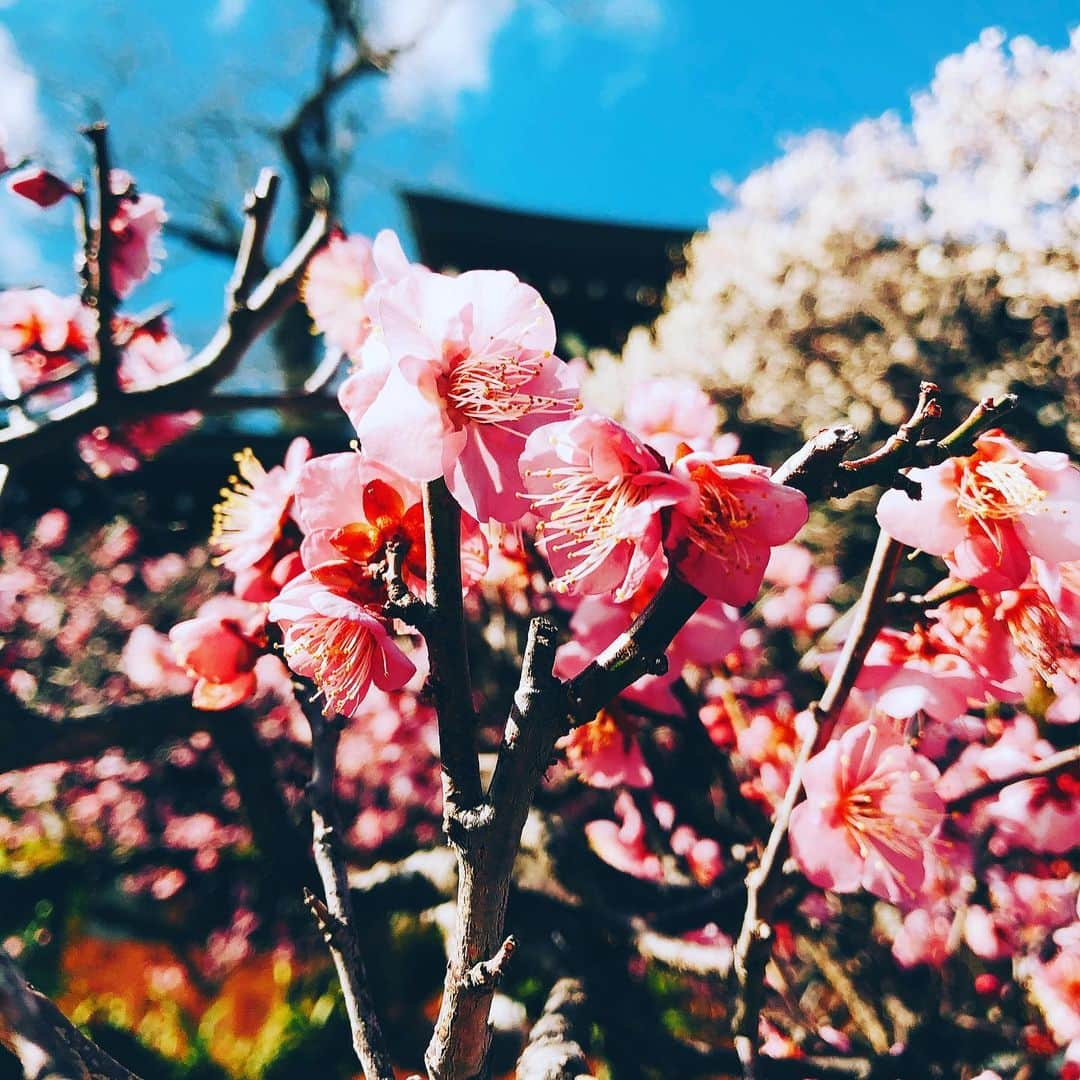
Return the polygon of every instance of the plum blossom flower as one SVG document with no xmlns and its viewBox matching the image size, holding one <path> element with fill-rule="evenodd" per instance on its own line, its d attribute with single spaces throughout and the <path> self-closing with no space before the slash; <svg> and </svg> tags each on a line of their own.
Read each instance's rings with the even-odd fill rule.
<svg viewBox="0 0 1080 1080">
<path fill-rule="evenodd" d="M 686 444 L 696 450 L 716 450 L 715 442 L 720 410 L 696 381 L 683 377 L 650 379 L 634 386 L 623 409 L 623 424 L 644 442 L 658 451 L 669 462 L 673 460 L 680 444 Z M 726 435 L 725 455 L 735 453 L 737 438 Z"/>
<path fill-rule="evenodd" d="M 422 589 L 426 575 L 426 545 L 421 491 L 419 485 L 361 452 L 321 455 L 305 465 L 297 487 L 295 514 L 305 535 L 300 548 L 304 566 L 310 570 L 325 562 L 349 560 L 363 567 L 385 559 L 389 542 L 396 541 L 404 548 L 402 575 L 409 586 Z M 487 543 L 476 521 L 462 512 L 462 583 L 467 588 L 482 578 L 487 565 Z"/>
<path fill-rule="evenodd" d="M 544 519 L 538 528 L 543 550 L 556 576 L 553 586 L 558 593 L 572 589 L 589 594 L 611 593 L 618 602 L 627 599 L 640 589 L 649 573 L 663 557 L 661 511 L 686 495 L 687 485 L 672 478 L 654 452 L 614 421 L 594 414 L 546 426 L 529 436 L 521 462 L 533 510 Z"/>
<path fill-rule="evenodd" d="M 800 544 L 788 543 L 773 549 L 763 579 L 774 588 L 760 601 L 760 614 L 768 627 L 788 627 L 795 631 L 810 634 L 818 633 L 831 624 L 836 616 L 835 608 L 826 601 L 840 582 L 840 572 L 834 567 L 815 567 L 812 553 Z"/>
<path fill-rule="evenodd" d="M 598 857 L 616 869 L 635 877 L 653 881 L 663 881 L 664 875 L 659 857 L 648 849 L 643 817 L 628 792 L 622 790 L 616 798 L 614 812 L 622 821 L 598 820 L 589 822 L 584 826 L 587 841 Z"/>
<path fill-rule="evenodd" d="M 202 605 L 196 618 L 177 624 L 169 633 L 177 663 L 195 680 L 192 703 L 197 708 L 213 711 L 228 709 L 253 696 L 257 687 L 255 667 L 265 645 L 265 614 L 262 608 L 228 596 L 219 596 Z"/>
<path fill-rule="evenodd" d="M 378 273 L 370 240 L 362 235 L 347 236 L 339 232 L 333 235 L 325 247 L 311 259 L 303 285 L 303 298 L 316 329 L 324 335 L 329 345 L 351 356 L 358 354 L 371 329 L 372 321 L 368 303 L 368 293 Z"/>
<path fill-rule="evenodd" d="M 134 472 L 145 459 L 151 458 L 163 448 L 185 435 L 201 421 L 201 414 L 192 409 L 181 413 L 168 413 L 120 423 L 113 428 L 101 426 L 80 437 L 77 444 L 79 455 L 99 477 Z M 154 385 L 186 362 L 190 352 L 170 331 L 164 319 L 157 317 L 144 325 L 118 318 L 113 334 L 126 337 L 118 374 L 119 384 L 124 391 Z"/>
<path fill-rule="evenodd" d="M 222 501 L 215 506 L 211 545 L 217 553 L 217 561 L 234 574 L 252 569 L 269 555 L 279 542 L 292 513 L 293 502 L 304 466 L 311 456 L 311 446 L 306 438 L 298 437 L 291 442 L 282 465 L 276 465 L 267 470 L 248 447 L 236 454 L 237 474 L 230 478 L 230 486 L 222 489 Z"/>
<path fill-rule="evenodd" d="M 666 544 L 679 575 L 706 595 L 738 606 L 752 601 L 759 591 L 772 548 L 792 540 L 808 519 L 807 501 L 803 492 L 772 481 L 769 469 L 752 463 L 748 457 L 720 458 L 706 452 L 691 452 L 680 457 L 672 468 L 673 475 L 687 482 L 689 493 L 674 508 Z"/>
<path fill-rule="evenodd" d="M 933 838 L 944 818 L 944 804 L 934 789 L 939 772 L 930 761 L 913 751 L 899 735 L 866 721 L 853 726 L 808 762 L 803 779 L 807 798 L 792 813 L 790 829 L 793 855 L 811 883 L 838 892 L 854 892 L 860 887 L 894 903 L 917 894 L 925 878 L 924 859 L 927 842 Z"/>
<path fill-rule="evenodd" d="M 564 750 L 568 764 L 586 784 L 599 788 L 611 788 L 623 785 L 631 787 L 646 788 L 652 786 L 653 776 L 645 761 L 636 737 L 636 725 L 630 718 L 616 712 L 602 711 L 593 721 L 579 726 L 558 741 L 557 746 Z"/>
<path fill-rule="evenodd" d="M 74 193 L 72 188 L 66 181 L 45 169 L 32 167 L 20 171 L 9 178 L 7 184 L 10 190 L 42 208 L 50 208 L 67 196 Z"/>
<path fill-rule="evenodd" d="M 1060 1045 L 1080 1041 L 1080 935 L 1077 931 L 1080 923 L 1074 925 L 1060 930 L 1053 936 L 1060 948 L 1056 955 L 1044 963 L 1033 957 L 1027 959 L 1022 966 L 1022 972 L 1031 995 L 1042 1011 L 1051 1032 Z"/>
<path fill-rule="evenodd" d="M 443 476 L 457 503 L 478 521 L 516 522 L 527 510 L 518 462 L 525 437 L 539 426 L 570 415 L 577 405 L 577 390 L 566 367 L 554 356 L 555 328 L 551 313 L 536 291 L 505 271 L 471 271 L 456 278 L 412 269 L 382 295 L 379 304 L 380 341 L 362 357 L 360 369 L 345 382 L 339 396 L 366 453 L 413 480 L 426 482 Z"/>
<path fill-rule="evenodd" d="M 939 608 L 940 618 L 917 626 L 909 633 L 888 629 L 883 630 L 872 645 L 855 685 L 873 695 L 877 708 L 886 715 L 900 720 L 923 712 L 937 721 L 950 722 L 965 714 L 971 702 L 982 703 L 992 696 L 1001 701 L 1016 701 L 1020 695 L 1010 683 L 1015 673 L 1010 639 L 1004 625 L 987 619 L 984 609 L 965 598 Z M 829 673 L 838 653 L 824 659 L 823 670 Z"/>
<path fill-rule="evenodd" d="M 118 297 L 125 297 L 156 268 L 163 253 L 160 237 L 167 215 L 164 210 L 164 201 L 158 196 L 134 192 L 133 178 L 123 170 L 113 169 L 110 175 L 110 184 L 113 194 L 118 197 L 118 205 L 109 225 L 113 240 L 111 260 L 109 270 L 112 287 Z"/>
<path fill-rule="evenodd" d="M 174 659 L 174 654 L 169 638 L 144 623 L 133 629 L 121 652 L 121 667 L 131 684 L 138 689 L 158 694 L 183 694 L 191 692 L 193 688 L 192 679 Z"/>
<path fill-rule="evenodd" d="M 945 559 L 954 577 L 991 591 L 1016 588 L 1028 578 L 1033 554 L 1052 566 L 1080 558 L 1080 471 L 1070 464 L 1065 454 L 1049 452 L 1029 453 L 1020 449 L 999 430 L 980 436 L 970 457 L 951 459 L 929 469 L 911 469 L 909 475 L 921 485 L 922 497 L 918 500 L 897 489 L 885 493 L 878 504 L 877 519 L 883 530 L 895 539 Z"/>
<path fill-rule="evenodd" d="M 20 390 L 26 391 L 39 384 L 43 378 L 86 353 L 93 334 L 94 317 L 77 296 L 61 297 L 42 287 L 28 290 L 13 289 L 0 292 L 0 349 L 11 354 Z"/>
<path fill-rule="evenodd" d="M 384 621 L 377 615 L 374 605 L 381 598 L 375 585 L 351 575 L 334 572 L 335 564 L 325 565 L 321 576 L 306 571 L 291 581 L 269 605 L 268 617 L 281 627 L 284 637 L 284 655 L 293 671 L 312 680 L 325 699 L 324 713 L 351 717 L 358 710 L 372 684 L 385 692 L 403 688 L 417 669 L 393 641 Z"/>
</svg>

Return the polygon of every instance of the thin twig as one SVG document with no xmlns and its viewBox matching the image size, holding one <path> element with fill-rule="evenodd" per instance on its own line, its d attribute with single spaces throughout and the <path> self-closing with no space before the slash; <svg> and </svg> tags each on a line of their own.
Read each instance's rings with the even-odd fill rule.
<svg viewBox="0 0 1080 1080">
<path fill-rule="evenodd" d="M 1037 779 L 1050 779 L 1071 769 L 1080 764 L 1080 746 L 1074 746 L 1058 752 L 1022 769 L 1002 777 L 990 779 L 946 801 L 946 811 L 953 814 L 966 812 L 976 801 L 996 795 L 1006 788 L 1014 784 Z"/>
<path fill-rule="evenodd" d="M 306 889 L 305 900 L 330 951 L 341 987 L 351 1030 L 354 1050 L 368 1080 L 394 1080 L 394 1069 L 383 1038 L 369 990 L 351 904 L 345 858 L 342 850 L 334 790 L 337 750 L 340 731 L 339 723 L 323 716 L 316 705 L 309 703 L 304 707 L 311 728 L 313 765 L 308 791 L 313 829 L 313 848 L 316 865 L 325 895 L 325 902 Z"/>
<path fill-rule="evenodd" d="M 121 393 L 119 377 L 121 352 L 112 338 L 117 299 L 112 280 L 114 234 L 112 230 L 112 222 L 118 212 L 119 198 L 113 193 L 107 124 L 100 120 L 83 130 L 93 147 L 95 164 L 94 171 L 97 207 L 97 222 L 89 233 L 85 256 L 86 271 L 89 288 L 84 298 L 87 305 L 95 309 L 97 317 L 95 387 L 98 402 L 107 403 Z"/>
<path fill-rule="evenodd" d="M 746 1080 L 758 1077 L 756 1047 L 764 971 L 771 948 L 771 911 L 779 890 L 779 871 L 788 850 L 788 831 L 791 815 L 802 794 L 802 777 L 807 762 L 830 738 L 871 646 L 882 626 L 886 600 L 902 556 L 904 547 L 881 532 L 848 637 L 822 698 L 812 709 L 814 728 L 807 732 L 795 762 L 788 788 L 775 816 L 774 824 L 758 865 L 746 875 L 747 898 L 744 919 L 734 948 L 733 967 L 737 989 L 736 1007 L 733 1014 L 733 1034 Z"/>
</svg>

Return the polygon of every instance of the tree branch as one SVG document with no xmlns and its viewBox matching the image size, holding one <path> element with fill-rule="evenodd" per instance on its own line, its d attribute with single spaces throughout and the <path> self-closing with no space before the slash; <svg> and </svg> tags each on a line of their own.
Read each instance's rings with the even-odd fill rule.
<svg viewBox="0 0 1080 1080">
<path fill-rule="evenodd" d="M 27 1080 L 139 1080 L 136 1076 L 118 1063 L 78 1030 L 49 999 L 28 984 L 5 950 L 0 949 L 0 1042 L 18 1059 Z"/>
<path fill-rule="evenodd" d="M 1006 788 L 1014 784 L 1036 779 L 1049 779 L 1068 771 L 1080 764 L 1080 746 L 1074 746 L 1058 752 L 1015 772 L 1005 776 L 988 780 L 971 788 L 946 802 L 946 811 L 951 814 L 965 813 L 976 801 L 996 795 Z"/>
<path fill-rule="evenodd" d="M 108 426 L 152 414 L 198 408 L 208 391 L 233 371 L 251 344 L 295 301 L 307 264 L 325 241 L 329 227 L 326 213 L 318 210 L 303 236 L 282 263 L 262 278 L 243 302 L 228 302 L 225 319 L 210 342 L 186 364 L 151 386 L 133 389 L 103 399 L 92 389 L 51 411 L 27 428 L 0 430 L 0 464 L 17 465 L 33 459 L 99 426 Z M 254 194 L 249 216 L 255 220 L 250 229 L 263 236 L 271 208 L 269 200 Z M 248 281 L 248 264 L 262 253 L 254 242 L 239 254 L 232 281 Z"/>
<path fill-rule="evenodd" d="M 772 830 L 758 865 L 747 874 L 747 897 L 743 922 L 734 949 L 732 968 L 737 990 L 732 1026 L 736 1047 L 746 1080 L 760 1076 L 757 1067 L 757 1045 L 759 1014 L 764 987 L 764 971 L 771 949 L 771 930 L 769 922 L 779 889 L 779 872 L 788 850 L 788 829 L 792 812 L 802 797 L 802 775 L 808 760 L 828 742 L 865 660 L 866 655 L 881 628 L 890 589 L 903 553 L 903 546 L 882 532 L 855 613 L 854 620 L 840 657 L 820 701 L 812 707 L 813 726 L 803 739 L 784 798 L 777 809 Z"/>
<path fill-rule="evenodd" d="M 567 723 L 562 685 L 552 674 L 558 629 L 544 617 L 532 620 L 518 687 L 504 733 L 486 801 L 472 828 L 451 830 L 450 835 L 458 856 L 459 874 L 456 928 L 452 939 L 438 1022 L 424 1058 L 432 1080 L 467 1080 L 484 1075 L 490 1044 L 488 1019 L 494 988 L 493 981 L 474 977 L 494 960 L 499 971 L 506 959 L 502 939 L 511 879 L 523 828 L 532 800 L 553 752 L 555 742 Z M 429 559 L 436 559 L 429 546 Z"/>
<path fill-rule="evenodd" d="M 316 706 L 309 705 L 304 709 L 311 727 L 313 762 L 312 777 L 308 787 L 313 829 L 313 847 L 316 866 L 324 889 L 325 903 L 305 888 L 304 898 L 330 951 L 342 990 L 356 1055 L 368 1080 L 394 1080 L 394 1069 L 384 1042 L 369 990 L 351 905 L 345 859 L 341 847 L 334 791 L 337 749 L 340 730 L 337 721 L 325 718 Z"/>
<path fill-rule="evenodd" d="M 467 814 L 481 807 L 483 796 L 476 745 L 476 716 L 473 702 L 462 598 L 460 551 L 460 509 L 441 478 L 423 485 L 427 566 L 427 589 L 431 632 L 426 636 L 430 669 L 429 683 L 438 718 L 446 830 L 464 823 Z"/>
<path fill-rule="evenodd" d="M 589 1032 L 584 987 L 578 979 L 564 978 L 557 981 L 549 994 L 541 1016 L 530 1032 L 528 1043 L 518 1062 L 515 1080 L 592 1080 L 587 1060 L 580 1041 Z"/>
<path fill-rule="evenodd" d="M 119 378 L 121 353 L 112 336 L 117 299 L 112 283 L 113 245 L 114 239 L 111 224 L 117 212 L 119 201 L 112 189 L 107 123 L 97 122 L 83 130 L 93 147 L 98 219 L 95 227 L 88 232 L 85 256 L 88 290 L 84 301 L 97 312 L 96 342 L 97 348 L 95 383 L 97 400 L 107 403 L 121 393 Z"/>
</svg>

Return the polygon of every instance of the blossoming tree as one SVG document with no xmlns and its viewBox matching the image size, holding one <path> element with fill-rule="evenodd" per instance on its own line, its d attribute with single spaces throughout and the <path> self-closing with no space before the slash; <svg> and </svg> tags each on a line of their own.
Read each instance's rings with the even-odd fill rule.
<svg viewBox="0 0 1080 1080">
<path fill-rule="evenodd" d="M 356 1058 L 369 1080 L 422 1066 L 393 1045 L 364 960 L 364 904 L 389 876 L 421 889 L 444 932 L 446 973 L 422 1067 L 433 1080 L 467 1080 L 492 1074 L 496 1018 L 523 963 L 552 990 L 512 1064 L 521 1079 L 613 1074 L 902 1077 L 1044 1070 L 1063 1050 L 1075 1071 L 1080 1037 L 1080 949 L 1076 905 L 1080 695 L 1080 473 L 1062 453 L 1023 450 L 1003 430 L 1016 397 L 987 397 L 941 431 L 943 389 L 924 381 L 909 415 L 877 449 L 855 457 L 853 427 L 827 426 L 773 469 L 742 454 L 705 393 L 683 380 L 661 379 L 633 387 L 622 423 L 581 405 L 580 366 L 557 358 L 553 317 L 538 292 L 503 269 L 444 276 L 407 260 L 394 234 L 347 236 L 321 214 L 279 267 L 258 272 L 276 182 L 265 174 L 253 194 L 221 330 L 193 357 L 171 337 L 161 315 L 140 323 L 118 306 L 152 267 L 162 207 L 109 162 L 107 131 L 90 128 L 96 163 L 94 192 L 31 166 L 8 186 L 43 207 L 73 199 L 85 234 L 80 297 L 17 289 L 0 295 L 0 346 L 9 394 L 0 463 L 24 470 L 46 449 L 73 438 L 99 474 L 129 468 L 191 427 L 207 392 L 298 295 L 347 372 L 336 393 L 357 441 L 326 454 L 297 437 L 279 465 L 242 451 L 216 512 L 212 541 L 222 589 L 168 631 L 134 628 L 125 651 L 129 681 L 172 695 L 137 705 L 114 702 L 73 735 L 74 719 L 33 713 L 9 673 L 6 706 L 28 730 L 18 766 L 90 757 L 146 726 L 163 736 L 210 732 L 230 770 L 232 833 L 206 812 L 175 819 L 171 837 L 209 874 L 229 847 L 253 843 L 273 864 L 273 889 L 286 905 L 303 901 L 333 961 Z M 0 1038 L 31 1076 L 130 1076 L 0 956 Z M 407 856 L 392 870 L 358 870 L 365 777 L 344 764 L 396 741 L 404 750 L 384 766 L 391 803 L 437 805 L 452 868 Z M 796 541 L 814 504 L 873 489 L 880 532 L 869 568 L 852 576 L 846 613 L 840 577 Z M 665 1029 L 639 982 L 648 964 L 674 972 L 710 1010 L 693 1034 Z M 928 965 L 941 972 L 944 1007 L 908 1006 L 907 975 Z M 860 936 L 872 943 L 876 985 L 860 978 L 844 948 Z M 16 626 L 37 580 L 28 569 L 3 615 Z M 917 594 L 900 590 L 915 557 L 937 581 Z M 41 544 L 62 547 L 63 521 L 40 522 Z M 183 883 L 159 873 L 151 885 L 165 902 Z M 117 817 L 120 807 L 99 793 L 89 816 Z M 126 764 L 113 772 L 134 790 L 147 776 Z M 149 845 L 149 831 L 128 819 L 136 847 Z"/>
</svg>

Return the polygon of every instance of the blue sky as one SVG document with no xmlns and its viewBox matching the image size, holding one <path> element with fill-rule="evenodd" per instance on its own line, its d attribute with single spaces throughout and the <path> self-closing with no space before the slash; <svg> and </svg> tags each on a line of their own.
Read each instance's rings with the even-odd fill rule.
<svg viewBox="0 0 1080 1080">
<path fill-rule="evenodd" d="M 367 129 L 357 142 L 347 193 L 346 225 L 358 232 L 405 224 L 392 192 L 403 184 L 534 210 L 607 219 L 701 227 L 723 200 L 711 183 L 719 174 L 738 179 L 777 156 L 784 137 L 822 127 L 837 130 L 892 108 L 906 115 L 910 94 L 930 82 L 936 62 L 972 42 L 990 24 L 1059 48 L 1080 16 L 1080 6 L 1060 0 L 962 0 L 876 4 L 862 2 L 729 4 L 713 0 L 444 0 L 459 5 L 465 32 L 441 34 L 445 47 L 396 97 L 374 83 L 354 93 L 346 104 Z M 176 182 L 177 162 L 198 172 L 188 141 L 213 102 L 240 116 L 274 118 L 311 79 L 314 20 L 307 0 L 190 0 L 186 4 L 76 0 L 45 6 L 30 0 L 0 0 L 0 17 L 23 60 L 38 77 L 39 105 L 54 130 L 51 151 L 61 160 L 76 153 L 60 134 L 103 104 L 127 153 L 126 162 L 148 190 L 165 188 L 171 171 L 172 212 L 183 218 L 189 184 Z M 214 318 L 226 269 L 172 245 L 167 272 L 136 298 L 149 303 L 169 295 L 177 304 L 179 325 L 194 336 Z M 241 169 L 228 169 L 229 146 L 219 142 L 201 177 L 232 203 L 239 195 Z M 66 261 L 67 234 L 57 228 L 42 234 L 45 251 Z M 442 0 L 381 0 L 396 14 Z M 265 146 L 247 143 L 252 172 Z"/>
</svg>

